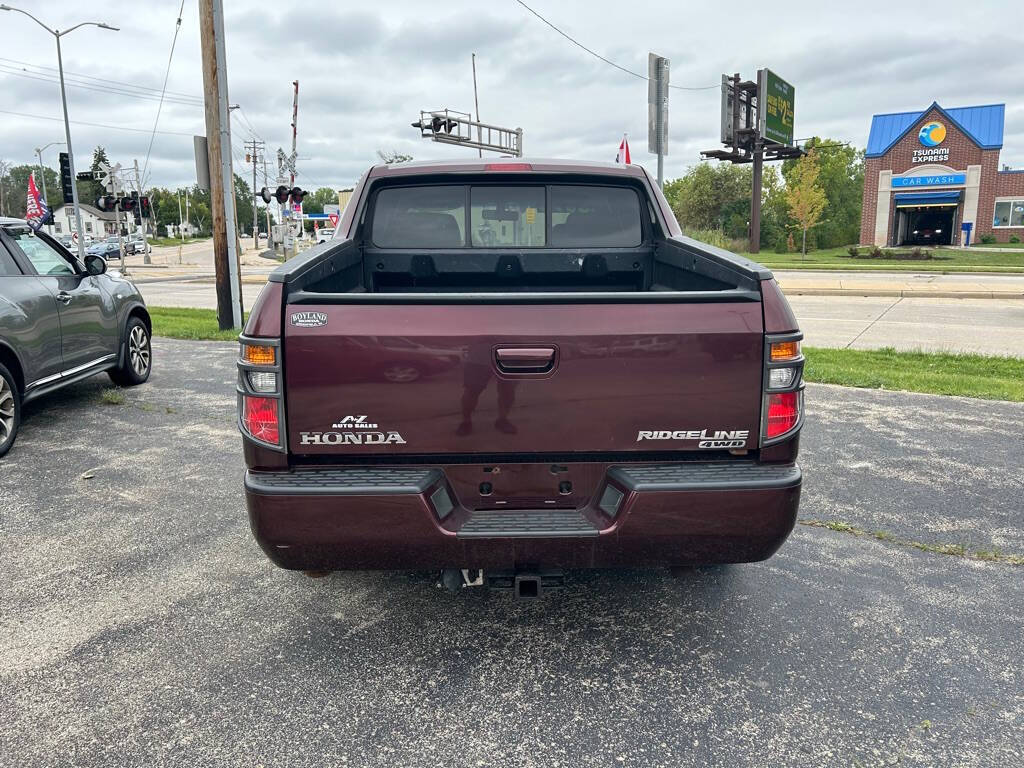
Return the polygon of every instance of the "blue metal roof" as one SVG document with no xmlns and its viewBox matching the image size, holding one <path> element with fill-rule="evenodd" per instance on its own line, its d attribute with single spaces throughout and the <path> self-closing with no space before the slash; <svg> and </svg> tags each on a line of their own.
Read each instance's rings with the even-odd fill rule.
<svg viewBox="0 0 1024 768">
<path fill-rule="evenodd" d="M 893 146 L 926 114 L 934 108 L 938 111 L 976 143 L 981 149 L 997 149 L 1002 148 L 1005 105 L 1000 104 L 944 109 L 935 102 L 923 111 L 873 115 L 866 151 L 866 157 L 875 157 L 883 155 Z"/>
</svg>

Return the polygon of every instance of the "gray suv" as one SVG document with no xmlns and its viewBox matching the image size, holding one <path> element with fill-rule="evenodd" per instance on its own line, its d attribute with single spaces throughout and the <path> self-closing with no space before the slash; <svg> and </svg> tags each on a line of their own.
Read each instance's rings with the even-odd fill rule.
<svg viewBox="0 0 1024 768">
<path fill-rule="evenodd" d="M 14 444 L 20 422 L 22 404 L 71 383 L 104 371 L 119 385 L 130 386 L 146 382 L 152 369 L 151 322 L 142 297 L 135 286 L 117 273 L 107 273 L 106 261 L 99 255 L 87 255 L 84 263 L 44 232 L 34 233 L 23 220 L 0 217 L 0 457 Z"/>
</svg>

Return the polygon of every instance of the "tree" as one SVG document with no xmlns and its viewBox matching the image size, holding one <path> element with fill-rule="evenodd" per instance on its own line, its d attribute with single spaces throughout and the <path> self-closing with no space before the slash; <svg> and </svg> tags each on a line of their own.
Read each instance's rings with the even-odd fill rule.
<svg viewBox="0 0 1024 768">
<path fill-rule="evenodd" d="M 414 156 L 405 154 L 395 149 L 387 150 L 378 149 L 376 153 L 381 161 L 386 164 L 398 164 L 412 161 Z"/>
<path fill-rule="evenodd" d="M 805 146 L 816 151 L 819 172 L 818 183 L 825 193 L 827 204 L 818 226 L 810 233 L 813 244 L 819 248 L 842 246 L 858 242 L 861 216 L 863 185 L 863 151 L 846 145 L 836 140 L 815 137 L 809 140 Z M 784 162 L 782 172 L 788 183 L 789 176 L 798 161 L 791 160 Z"/>
<path fill-rule="evenodd" d="M 253 193 L 247 182 L 239 174 L 234 174 L 234 190 L 236 214 L 236 231 L 240 237 L 252 236 L 253 212 L 255 203 Z"/>
<path fill-rule="evenodd" d="M 110 164 L 104 147 L 98 145 L 93 152 L 92 161 L 88 169 L 95 174 L 97 180 L 91 181 L 74 181 L 77 187 L 79 202 L 83 204 L 94 205 L 97 198 L 106 194 L 106 190 L 98 180 L 101 174 L 99 167 L 100 163 Z M 84 170 L 79 166 L 78 171 Z"/>
<path fill-rule="evenodd" d="M 796 161 L 787 180 L 786 198 L 791 216 L 803 229 L 802 254 L 806 255 L 806 235 L 808 230 L 817 224 L 828 202 L 825 192 L 818 182 L 820 172 L 816 151 L 812 148 L 805 156 Z"/>
<path fill-rule="evenodd" d="M 34 173 L 38 190 L 42 196 L 43 184 L 38 165 L 28 164 L 12 166 L 0 163 L 0 193 L 4 202 L 2 214 L 22 219 L 26 212 L 26 201 L 29 176 Z M 60 187 L 58 173 L 52 169 L 44 167 L 45 181 L 48 199 L 46 203 L 52 207 L 60 204 Z"/>
<path fill-rule="evenodd" d="M 325 205 L 331 204 L 338 205 L 338 194 L 334 189 L 327 187 L 321 187 L 311 194 L 306 195 L 303 201 L 303 209 L 305 213 L 323 213 Z M 313 231 L 313 221 L 308 220 L 304 222 L 306 231 Z"/>
<path fill-rule="evenodd" d="M 680 178 L 666 184 L 665 194 L 682 228 L 687 230 L 726 229 L 731 223 L 733 230 L 738 226 L 743 230 L 734 236 L 746 236 L 747 214 L 743 211 L 749 211 L 752 185 L 751 168 L 723 163 L 719 164 L 701 163 L 692 167 Z M 742 225 L 736 217 L 736 213 L 742 217 Z"/>
</svg>

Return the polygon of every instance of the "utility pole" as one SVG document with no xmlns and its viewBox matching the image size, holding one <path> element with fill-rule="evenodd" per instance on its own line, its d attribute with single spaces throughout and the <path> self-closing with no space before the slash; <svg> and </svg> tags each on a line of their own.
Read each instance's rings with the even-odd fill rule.
<svg viewBox="0 0 1024 768">
<path fill-rule="evenodd" d="M 293 103 L 293 114 L 292 127 L 293 131 L 291 148 L 292 152 L 292 157 L 296 159 L 297 143 L 297 120 L 299 80 L 293 81 L 294 90 Z M 303 235 L 304 229 L 304 223 L 302 213 L 302 206 L 300 202 L 299 206 L 297 231 L 293 239 L 293 255 L 297 257 L 299 238 Z M 294 188 L 295 184 L 295 168 L 293 164 L 290 176 L 290 181 L 289 188 Z M 294 210 L 290 210 L 288 214 L 295 215 Z M 287 204 L 291 207 L 291 202 Z"/>
<path fill-rule="evenodd" d="M 479 123 L 481 119 L 479 111 L 477 84 L 475 61 L 475 53 L 472 53 L 472 68 L 473 76 L 474 98 L 474 103 L 476 115 L 474 119 Z M 478 125 L 477 129 L 478 139 L 478 144 L 482 144 L 482 128 Z M 478 147 L 478 156 L 482 158 L 482 148 Z"/>
<path fill-rule="evenodd" d="M 246 159 L 252 161 L 252 176 L 253 184 L 252 188 L 253 196 L 253 241 L 254 249 L 258 250 L 259 246 L 258 239 L 258 210 L 257 201 L 259 197 L 257 190 L 257 164 L 260 159 L 260 154 L 264 148 L 264 142 L 254 139 L 245 144 L 247 152 Z"/>
<path fill-rule="evenodd" d="M 140 218 L 142 235 L 144 248 L 143 250 L 144 258 L 143 257 L 144 264 L 152 264 L 146 231 L 146 223 L 142 216 L 142 211 L 140 210 Z M 141 201 L 144 194 L 139 169 L 138 160 L 134 159 L 134 173 L 139 196 L 139 205 L 142 205 Z M 150 213 L 152 217 L 152 209 Z"/>
<path fill-rule="evenodd" d="M 177 196 L 179 215 L 179 236 L 182 241 L 184 240 L 183 225 L 182 213 L 181 200 L 181 196 L 179 192 Z"/>
<path fill-rule="evenodd" d="M 210 192 L 219 329 L 240 328 L 242 324 L 238 254 L 236 250 L 236 220 L 233 196 L 233 177 L 231 165 L 230 131 L 224 38 L 223 0 L 199 0 L 199 18 L 202 62 L 205 96 L 205 114 L 210 172 Z"/>
<path fill-rule="evenodd" d="M 271 225 L 269 205 L 268 203 L 264 207 L 266 219 L 268 246 L 269 247 L 273 241 L 271 233 Z M 264 151 L 263 160 L 263 177 L 265 186 L 269 186 L 266 162 L 266 154 Z M 276 255 L 276 243 L 273 247 Z"/>
</svg>

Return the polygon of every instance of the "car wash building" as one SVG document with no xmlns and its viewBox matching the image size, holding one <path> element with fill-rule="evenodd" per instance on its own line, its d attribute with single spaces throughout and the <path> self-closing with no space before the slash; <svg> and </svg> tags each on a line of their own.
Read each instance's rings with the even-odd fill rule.
<svg viewBox="0 0 1024 768">
<path fill-rule="evenodd" d="M 1002 104 L 946 109 L 935 103 L 922 111 L 874 115 L 865 154 L 865 173 L 860 244 L 881 246 L 966 244 L 966 228 L 971 228 L 970 243 L 976 243 L 982 235 L 994 235 L 998 242 L 1007 242 L 1014 233 L 1024 241 L 1024 170 L 1000 170 L 999 156 L 1002 145 L 1005 108 Z"/>
</svg>

